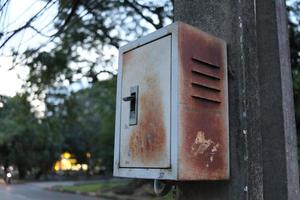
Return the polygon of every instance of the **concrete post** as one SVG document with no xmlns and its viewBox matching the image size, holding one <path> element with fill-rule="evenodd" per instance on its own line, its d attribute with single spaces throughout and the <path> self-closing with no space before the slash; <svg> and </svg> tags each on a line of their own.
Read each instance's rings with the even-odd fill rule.
<svg viewBox="0 0 300 200">
<path fill-rule="evenodd" d="M 225 40 L 228 44 L 229 92 L 230 133 L 231 163 L 231 177 L 229 181 L 206 182 L 184 182 L 179 184 L 176 197 L 181 200 L 293 200 L 299 199 L 299 180 L 297 160 L 297 151 L 292 88 L 285 5 L 284 0 L 263 0 L 259 1 L 239 0 L 185 0 L 175 0 L 175 19 L 188 23 Z"/>
</svg>

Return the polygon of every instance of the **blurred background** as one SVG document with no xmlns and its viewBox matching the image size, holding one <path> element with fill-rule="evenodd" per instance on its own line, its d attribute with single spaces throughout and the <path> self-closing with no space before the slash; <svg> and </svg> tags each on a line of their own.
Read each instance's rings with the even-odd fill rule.
<svg viewBox="0 0 300 200">
<path fill-rule="evenodd" d="M 60 180 L 107 180 L 105 184 L 85 183 L 88 192 L 97 191 L 119 185 L 111 179 L 112 173 L 114 133 L 115 102 L 118 47 L 171 23 L 172 23 L 173 0 L 92 0 L 88 1 L 76 0 L 0 0 L 0 170 L 1 176 L 5 177 L 8 170 L 12 175 L 14 182 L 41 180 L 55 181 Z M 298 139 L 300 132 L 300 0 L 288 0 L 287 5 L 290 36 L 291 58 Z M 122 180 L 121 185 L 130 185 L 131 191 L 143 184 L 143 182 L 132 183 Z M 54 183 L 53 189 L 75 191 L 82 190 L 82 188 L 59 187 Z M 116 193 L 128 193 L 128 188 L 117 187 Z"/>
</svg>

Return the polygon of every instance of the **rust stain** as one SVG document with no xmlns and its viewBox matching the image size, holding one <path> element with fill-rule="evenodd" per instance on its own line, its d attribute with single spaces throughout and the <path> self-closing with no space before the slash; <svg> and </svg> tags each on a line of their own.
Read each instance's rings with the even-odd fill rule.
<svg viewBox="0 0 300 200">
<path fill-rule="evenodd" d="M 160 89 L 158 81 L 154 76 L 150 76 L 145 80 L 148 88 L 145 93 L 141 94 L 140 99 L 140 111 L 138 119 L 138 126 L 134 128 L 130 137 L 129 147 L 131 155 L 133 160 L 137 160 L 141 161 L 145 164 L 153 163 L 153 161 L 158 160 L 164 155 L 163 152 L 165 152 L 166 132 L 164 123 L 163 118 L 163 111 L 161 99 Z"/>
<path fill-rule="evenodd" d="M 208 180 L 225 179 L 229 177 L 228 160 L 228 142 L 226 120 L 227 122 L 227 113 L 225 99 L 226 95 L 225 90 L 225 60 L 224 43 L 217 39 L 188 25 L 182 25 L 180 28 L 179 38 L 181 64 L 180 71 L 180 114 L 181 118 L 180 125 L 181 129 L 180 142 L 181 143 L 179 163 L 179 178 L 183 180 Z M 209 86 L 210 87 L 199 87 L 193 82 Z M 203 99 L 196 99 L 191 97 L 194 95 L 203 97 Z M 218 104 L 208 99 L 215 99 L 221 101 Z M 192 59 L 197 57 L 197 62 Z M 219 88 L 219 91 L 212 88 Z"/>
</svg>

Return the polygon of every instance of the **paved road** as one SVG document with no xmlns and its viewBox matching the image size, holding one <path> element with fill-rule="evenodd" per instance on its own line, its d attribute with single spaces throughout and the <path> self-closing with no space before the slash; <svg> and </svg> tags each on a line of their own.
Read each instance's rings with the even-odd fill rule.
<svg viewBox="0 0 300 200">
<path fill-rule="evenodd" d="M 50 187 L 54 185 L 70 185 L 74 183 L 72 182 L 41 182 L 37 183 L 15 184 L 10 185 L 0 184 L 0 199 L 3 200 L 106 200 L 104 199 L 97 198 L 95 197 L 88 197 L 79 195 L 63 193 L 47 191 L 45 188 Z"/>
</svg>

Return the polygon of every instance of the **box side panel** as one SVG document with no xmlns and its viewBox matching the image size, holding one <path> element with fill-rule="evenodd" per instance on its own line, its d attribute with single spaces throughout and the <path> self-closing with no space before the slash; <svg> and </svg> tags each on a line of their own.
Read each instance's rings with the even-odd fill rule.
<svg viewBox="0 0 300 200">
<path fill-rule="evenodd" d="M 229 157 L 228 116 L 227 83 L 226 44 L 222 40 L 218 39 L 188 25 L 181 24 L 179 34 L 180 56 L 180 75 L 179 104 L 180 108 L 179 131 L 180 144 L 179 145 L 179 180 L 221 180 L 229 178 Z"/>
<path fill-rule="evenodd" d="M 173 180 L 178 180 L 178 166 L 179 140 L 178 136 L 179 124 L 178 122 L 179 120 L 179 69 L 180 64 L 179 63 L 179 50 L 178 35 L 179 31 L 178 30 L 178 26 L 176 26 L 176 28 L 172 33 L 172 56 L 171 75 L 171 108 L 171 165 L 172 171 L 175 175 Z M 179 25 L 179 22 L 175 23 Z"/>
<path fill-rule="evenodd" d="M 120 157 L 119 152 L 120 154 L 120 116 L 121 112 L 120 111 L 121 103 L 120 98 L 121 100 L 121 89 L 122 71 L 121 67 L 122 65 L 122 52 L 119 52 L 118 59 L 118 66 L 117 85 L 116 104 L 115 124 L 114 146 L 114 153 L 113 174 L 116 175 L 117 175 L 119 167 Z"/>
</svg>

